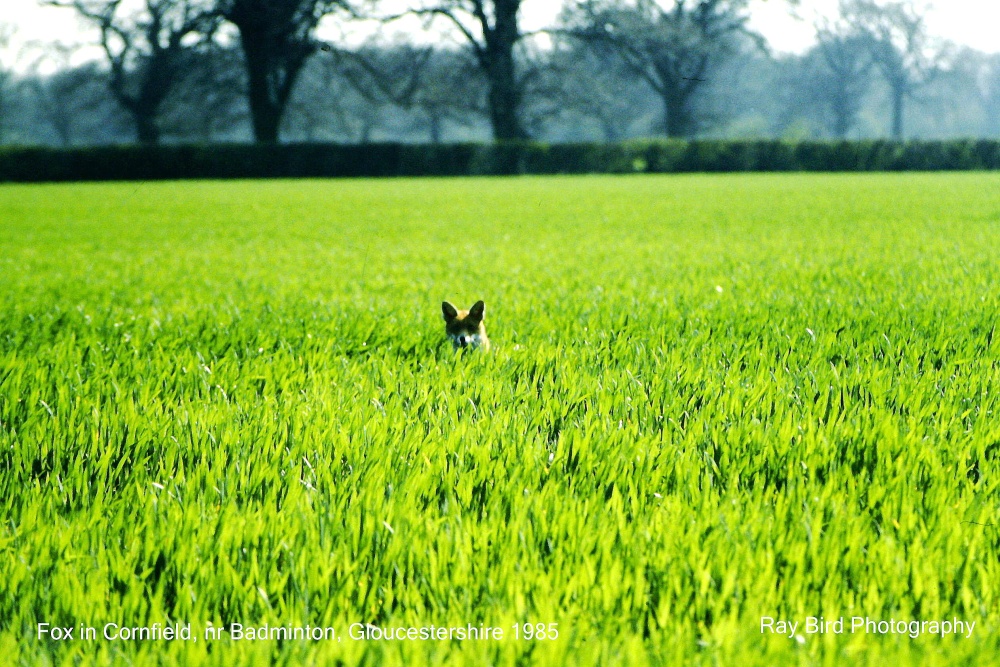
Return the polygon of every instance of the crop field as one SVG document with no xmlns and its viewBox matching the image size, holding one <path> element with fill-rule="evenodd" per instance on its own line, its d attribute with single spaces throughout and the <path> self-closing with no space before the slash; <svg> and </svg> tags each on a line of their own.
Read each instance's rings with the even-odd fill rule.
<svg viewBox="0 0 1000 667">
<path fill-rule="evenodd" d="M 16 665 L 667 665 L 993 664 L 1000 649 L 1000 263 L 1000 174 L 718 175 L 343 181 L 191 182 L 0 186 L 0 663 Z M 464 308 L 483 298 L 493 352 L 455 353 L 445 339 L 440 303 L 446 299 Z M 976 623 L 971 632 L 851 630 L 853 620 Z M 158 622 L 186 638 L 126 637 Z M 807 620 L 846 620 L 844 631 L 808 632 Z M 356 638 L 357 627 L 405 633 L 402 639 Z M 471 626 L 503 630 L 502 637 L 456 638 Z M 322 638 L 275 634 L 304 627 L 335 630 Z"/>
</svg>

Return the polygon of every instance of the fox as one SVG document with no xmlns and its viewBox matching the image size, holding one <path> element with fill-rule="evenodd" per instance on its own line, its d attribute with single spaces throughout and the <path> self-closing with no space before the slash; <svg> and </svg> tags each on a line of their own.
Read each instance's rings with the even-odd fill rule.
<svg viewBox="0 0 1000 667">
<path fill-rule="evenodd" d="M 482 350 L 488 352 L 491 346 L 484 324 L 485 310 L 485 303 L 480 299 L 468 310 L 460 310 L 447 301 L 442 302 L 442 310 L 446 326 L 446 335 L 456 349 L 465 348 Z"/>
</svg>

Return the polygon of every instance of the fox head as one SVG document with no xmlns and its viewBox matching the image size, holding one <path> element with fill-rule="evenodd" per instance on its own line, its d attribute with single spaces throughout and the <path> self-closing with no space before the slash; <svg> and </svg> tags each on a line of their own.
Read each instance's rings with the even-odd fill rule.
<svg viewBox="0 0 1000 667">
<path fill-rule="evenodd" d="M 446 326 L 446 333 L 455 348 L 481 348 L 488 351 L 491 346 L 484 327 L 485 307 L 484 301 L 479 300 L 468 310 L 458 310 L 450 303 L 446 301 L 442 303 L 442 310 Z"/>
</svg>

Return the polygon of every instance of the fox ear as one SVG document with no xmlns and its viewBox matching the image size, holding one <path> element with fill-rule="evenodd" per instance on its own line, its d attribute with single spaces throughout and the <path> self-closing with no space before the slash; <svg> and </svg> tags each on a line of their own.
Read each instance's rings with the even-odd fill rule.
<svg viewBox="0 0 1000 667">
<path fill-rule="evenodd" d="M 449 322 L 457 318 L 458 313 L 457 309 L 450 303 L 445 300 L 442 304 L 442 310 L 445 321 Z"/>
<path fill-rule="evenodd" d="M 479 300 L 470 308 L 469 312 L 469 316 L 473 318 L 477 321 L 483 321 L 485 314 L 485 305 L 483 301 Z"/>
</svg>

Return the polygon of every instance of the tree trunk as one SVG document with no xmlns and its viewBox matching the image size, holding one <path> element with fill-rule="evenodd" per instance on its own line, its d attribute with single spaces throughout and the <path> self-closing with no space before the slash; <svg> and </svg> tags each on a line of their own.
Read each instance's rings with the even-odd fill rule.
<svg viewBox="0 0 1000 667">
<path fill-rule="evenodd" d="M 58 109 L 49 115 L 49 123 L 53 128 L 59 139 L 59 143 L 61 147 L 66 148 L 70 147 L 72 143 L 72 119 L 69 114 L 63 113 L 61 109 Z"/>
<path fill-rule="evenodd" d="M 495 140 L 527 140 L 528 136 L 521 123 L 522 92 L 517 82 L 514 47 L 520 36 L 517 19 L 520 0 L 494 0 L 495 22 L 493 28 L 485 31 L 486 43 L 485 53 L 486 63 L 486 73 L 489 85 L 488 95 L 490 118 Z"/>
<path fill-rule="evenodd" d="M 158 145 L 160 138 L 160 131 L 157 125 L 155 114 L 151 114 L 139 112 L 133 112 L 133 117 L 136 127 L 138 141 L 144 145 Z"/>
<path fill-rule="evenodd" d="M 853 124 L 854 124 L 852 102 L 848 98 L 849 92 L 838 86 L 831 106 L 831 110 L 833 115 L 833 126 L 832 128 L 834 136 L 839 139 L 845 139 Z"/>
<path fill-rule="evenodd" d="M 375 118 L 367 117 L 363 119 L 360 135 L 359 143 L 363 145 L 367 145 L 371 143 L 373 131 L 375 126 Z"/>
<path fill-rule="evenodd" d="M 905 89 L 900 86 L 893 86 L 891 91 L 892 101 L 892 136 L 896 141 L 902 141 L 904 132 L 904 109 L 906 93 Z"/>
<path fill-rule="evenodd" d="M 612 143 L 620 141 L 621 137 L 617 127 L 612 119 L 603 114 L 601 114 L 599 118 L 599 123 L 601 127 L 605 142 Z"/>
<path fill-rule="evenodd" d="M 666 135 L 670 138 L 686 138 L 690 136 L 692 120 L 690 111 L 688 107 L 688 97 L 679 94 L 675 91 L 667 90 L 663 96 Z"/>
<path fill-rule="evenodd" d="M 522 140 L 527 139 L 528 135 L 521 125 L 520 118 L 520 97 L 513 80 L 513 70 L 512 62 L 510 66 L 491 67 L 489 87 L 489 97 L 490 117 L 494 138 L 498 140 Z"/>
<path fill-rule="evenodd" d="M 276 143 L 284 108 L 277 98 L 276 91 L 271 90 L 271 76 L 269 59 L 265 49 L 263 36 L 258 36 L 244 29 L 241 33 L 241 41 L 245 57 L 248 79 L 248 100 L 255 139 L 259 143 Z"/>
<path fill-rule="evenodd" d="M 428 114 L 429 120 L 429 130 L 431 143 L 436 145 L 441 143 L 442 137 L 442 119 L 440 114 L 432 111 Z"/>
<path fill-rule="evenodd" d="M 850 129 L 851 124 L 846 115 L 842 113 L 839 109 L 835 114 L 833 132 L 835 138 L 840 139 L 845 139 Z"/>
<path fill-rule="evenodd" d="M 113 89 L 116 99 L 129 115 L 135 127 L 136 137 L 139 143 L 146 146 L 157 145 L 160 139 L 160 132 L 157 122 L 157 118 L 159 107 L 159 102 L 155 100 L 144 100 L 131 97 L 124 92 L 123 88 L 119 86 Z"/>
</svg>

